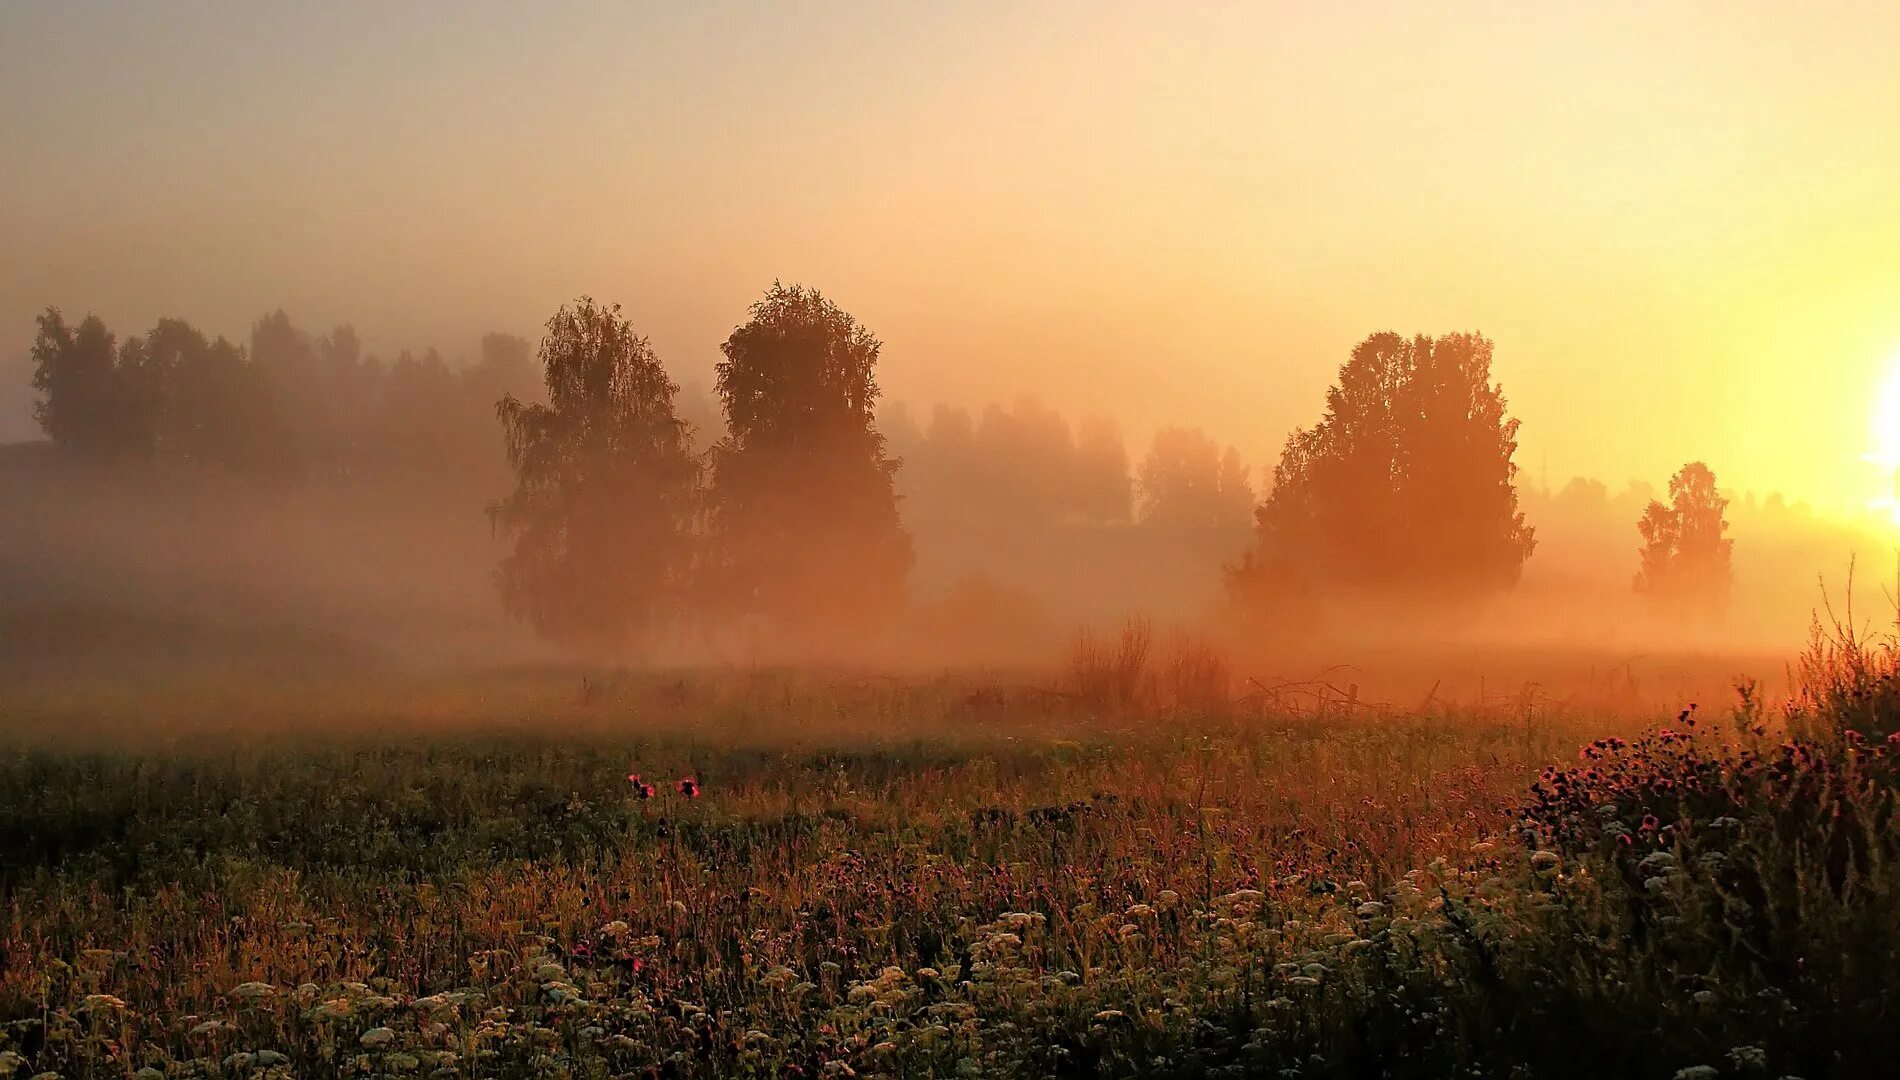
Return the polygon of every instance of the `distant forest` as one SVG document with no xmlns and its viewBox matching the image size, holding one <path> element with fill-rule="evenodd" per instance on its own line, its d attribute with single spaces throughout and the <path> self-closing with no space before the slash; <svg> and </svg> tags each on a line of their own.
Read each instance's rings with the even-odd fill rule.
<svg viewBox="0 0 1900 1080">
<path fill-rule="evenodd" d="M 870 633 L 904 606 L 921 576 L 941 607 L 964 604 L 1003 621 L 1034 622 L 1039 607 L 1087 612 L 1102 583 L 1137 572 L 1181 607 L 1212 606 L 1259 633 L 1296 632 L 1337 596 L 1452 602 L 1512 590 L 1540 541 L 1519 503 L 1516 421 L 1491 373 L 1493 343 L 1479 335 L 1371 335 L 1350 352 L 1312 425 L 1292 432 L 1276 465 L 1260 472 L 1194 427 L 1163 427 L 1137 460 L 1112 422 L 1092 417 L 1075 424 L 1033 397 L 972 411 L 939 405 L 926 417 L 881 399 L 875 375 L 882 344 L 817 291 L 775 285 L 724 342 L 713 388 L 682 389 L 619 310 L 584 299 L 554 315 L 538 344 L 503 332 L 485 335 L 475 359 L 453 365 L 434 349 L 384 358 L 366 353 L 349 325 L 313 333 L 277 310 L 256 320 L 246 343 L 214 338 L 175 318 L 121 339 L 93 315 L 74 322 L 48 308 L 31 349 L 36 419 L 60 457 L 117 473 L 214 474 L 265 487 L 404 490 L 465 505 L 470 529 L 491 528 L 511 546 L 493 573 L 506 608 L 548 638 L 585 648 L 613 648 L 682 622 L 757 622 L 783 632 Z M 1719 605 L 1730 578 L 1725 502 L 1708 467 L 1694 464 L 1632 523 L 1632 586 L 1660 603 Z M 1562 499 L 1607 502 L 1608 494 L 1579 480 Z"/>
</svg>

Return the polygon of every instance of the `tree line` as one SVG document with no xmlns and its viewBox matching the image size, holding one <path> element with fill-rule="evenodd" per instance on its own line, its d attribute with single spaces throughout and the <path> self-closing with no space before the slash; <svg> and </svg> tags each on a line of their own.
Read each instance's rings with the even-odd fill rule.
<svg viewBox="0 0 1900 1080">
<path fill-rule="evenodd" d="M 389 361 L 364 353 L 355 330 L 346 324 L 318 336 L 296 327 L 281 309 L 256 320 L 246 344 L 210 337 L 183 319 L 161 318 L 148 332 L 118 339 L 96 315 L 71 324 L 56 307 L 41 313 L 31 351 L 36 420 L 49 439 L 67 456 L 101 463 L 177 465 L 269 479 L 341 480 L 410 474 L 440 482 L 443 470 L 492 471 L 497 460 L 492 403 L 504 393 L 532 393 L 537 382 L 529 342 L 510 334 L 488 333 L 475 362 L 456 370 L 432 347 L 418 356 L 405 349 Z"/>
<path fill-rule="evenodd" d="M 1514 587 L 1537 542 L 1517 499 L 1517 422 L 1491 372 L 1494 345 L 1480 334 L 1372 335 L 1351 350 L 1314 426 L 1293 431 L 1259 493 L 1238 454 L 1193 429 L 1165 428 L 1133 467 L 1114 425 L 1091 419 L 1076 429 L 1033 398 L 980 414 L 940 406 L 923 426 L 898 407 L 881 414 L 897 450 L 880 430 L 879 339 L 817 290 L 775 283 L 719 347 L 714 411 L 683 392 L 649 344 L 614 307 L 584 297 L 552 316 L 537 347 L 504 333 L 486 336 L 479 361 L 456 372 L 434 350 L 386 363 L 365 354 L 349 326 L 313 337 L 277 311 L 254 324 L 247 348 L 170 319 L 119 342 L 95 316 L 72 326 L 53 308 L 40 317 L 33 353 L 37 420 L 58 449 L 102 462 L 173 462 L 269 475 L 345 479 L 416 466 L 480 468 L 501 446 L 506 493 L 488 505 L 490 525 L 509 547 L 494 575 L 506 610 L 544 635 L 583 651 L 617 651 L 667 629 L 761 621 L 783 633 L 862 634 L 888 624 L 904 606 L 916 549 L 906 519 L 1143 528 L 1206 538 L 1206 558 L 1224 563 L 1226 608 L 1236 621 L 1288 633 L 1310 625 L 1330 597 L 1355 594 L 1399 602 L 1455 603 Z M 1718 608 L 1728 589 L 1732 544 L 1711 470 L 1690 464 L 1643 514 L 1637 589 L 1662 604 Z"/>
<path fill-rule="evenodd" d="M 939 404 L 921 427 L 901 404 L 880 414 L 880 422 L 904 464 L 903 497 L 926 515 L 951 514 L 986 525 L 1112 527 L 1132 524 L 1179 532 L 1210 531 L 1230 538 L 1249 529 L 1255 498 L 1248 467 L 1233 446 L 1223 446 L 1197 428 L 1172 426 L 1157 431 L 1142 458 L 1132 464 L 1121 431 L 1109 420 L 1094 416 L 1073 427 L 1058 411 L 1033 397 L 1022 397 L 1009 406 L 993 403 L 977 414 L 960 407 Z"/>
</svg>

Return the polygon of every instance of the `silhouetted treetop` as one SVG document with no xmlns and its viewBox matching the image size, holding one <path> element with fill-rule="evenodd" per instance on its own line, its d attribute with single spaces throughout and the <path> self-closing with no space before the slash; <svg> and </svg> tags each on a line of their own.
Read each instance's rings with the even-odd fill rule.
<svg viewBox="0 0 1900 1080">
<path fill-rule="evenodd" d="M 816 439 L 850 441 L 882 450 L 874 425 L 874 411 L 879 392 L 873 371 L 882 345 L 847 313 L 813 289 L 777 284 L 752 307 L 749 321 L 735 330 L 721 347 L 725 359 L 717 364 L 717 392 L 722 404 L 733 449 L 741 452 L 770 444 L 801 445 Z"/>
<path fill-rule="evenodd" d="M 768 616 L 783 626 L 864 627 L 894 613 L 903 600 L 905 581 L 913 559 L 910 537 L 899 522 L 893 477 L 899 463 L 887 457 L 873 418 L 879 392 L 874 372 L 881 345 L 869 331 L 815 290 L 776 283 L 722 345 L 715 386 L 727 420 L 727 437 L 712 451 L 714 530 L 727 566 L 720 589 L 737 610 Z"/>
<path fill-rule="evenodd" d="M 1492 342 L 1476 334 L 1451 334 L 1437 338 L 1380 333 L 1359 343 L 1328 393 L 1325 414 L 1314 428 L 1294 431 L 1274 472 L 1273 486 L 1257 516 L 1255 548 L 1230 577 L 1236 593 L 1254 606 L 1284 588 L 1348 588 L 1437 595 L 1481 592 L 1513 586 L 1536 541 L 1517 504 L 1515 453 L 1518 422 L 1508 416 L 1502 389 L 1491 381 Z"/>
<path fill-rule="evenodd" d="M 1729 504 L 1717 488 L 1715 474 L 1705 463 L 1694 461 L 1675 474 L 1669 484 L 1670 504 L 1651 500 L 1637 526 L 1644 542 L 1635 587 L 1665 605 L 1687 605 L 1719 610 L 1726 601 L 1732 584 L 1732 540 L 1727 537 L 1728 522 L 1723 516 Z"/>
<path fill-rule="evenodd" d="M 676 388 L 650 347 L 619 314 L 619 306 L 601 306 L 586 296 L 552 316 L 540 348 L 548 404 L 526 404 L 509 393 L 496 406 L 515 479 L 514 491 L 490 506 L 491 521 L 514 545 L 496 572 L 505 607 L 544 635 L 582 649 L 609 651 L 632 644 L 662 620 L 683 613 L 692 559 L 698 468 L 689 451 L 686 428 L 672 410 Z"/>
<path fill-rule="evenodd" d="M 112 456 L 121 449 L 121 428 L 128 396 L 119 374 L 116 340 L 100 319 L 90 314 L 76 327 L 69 325 L 58 308 L 49 308 L 37 318 L 37 334 L 30 353 L 33 364 L 32 386 L 40 396 L 33 409 L 34 418 L 58 450 L 78 456 L 101 458 Z"/>
</svg>

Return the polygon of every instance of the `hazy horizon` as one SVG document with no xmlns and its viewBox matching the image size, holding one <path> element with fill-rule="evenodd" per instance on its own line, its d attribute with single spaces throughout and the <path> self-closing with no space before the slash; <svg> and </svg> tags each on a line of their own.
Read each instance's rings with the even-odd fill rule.
<svg viewBox="0 0 1900 1080">
<path fill-rule="evenodd" d="M 502 7 L 25 4 L 0 11 L 0 246 L 0 439 L 31 436 L 24 358 L 37 310 L 95 311 L 123 335 L 172 314 L 240 340 L 256 317 L 279 306 L 313 329 L 349 322 L 376 353 L 431 347 L 464 354 L 491 328 L 535 337 L 546 314 L 580 293 L 620 303 L 677 375 L 709 381 L 717 345 L 773 279 L 810 283 L 837 299 L 886 342 L 880 378 L 892 400 L 972 406 L 1032 393 L 1071 414 L 1113 417 L 1137 445 L 1163 424 L 1198 425 L 1260 468 L 1295 425 L 1311 423 L 1345 353 L 1368 333 L 1479 330 L 1497 342 L 1496 374 L 1524 428 L 1518 460 L 1528 484 L 1580 475 L 1661 485 L 1685 460 L 1708 459 L 1732 490 L 1779 491 L 1839 514 L 1892 494 L 1872 402 L 1900 356 L 1900 86 L 1883 52 L 1900 36 L 1900 10 L 1853 4 L 1785 11 L 1724 5 L 1461 8 L 1456 16 L 1394 3 L 1329 14 L 1236 6 L 1182 13 L 1138 6 L 603 7 L 553 21 Z"/>
</svg>

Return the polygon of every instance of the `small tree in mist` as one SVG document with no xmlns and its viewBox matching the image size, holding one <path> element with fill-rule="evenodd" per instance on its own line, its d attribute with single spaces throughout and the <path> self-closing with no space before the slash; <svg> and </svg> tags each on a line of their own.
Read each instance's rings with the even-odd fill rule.
<svg viewBox="0 0 1900 1080">
<path fill-rule="evenodd" d="M 1640 568 L 1634 583 L 1637 590 L 1664 604 L 1719 608 L 1726 603 L 1732 584 L 1732 540 L 1726 536 L 1728 524 L 1724 516 L 1729 501 L 1718 492 L 1715 475 L 1705 463 L 1697 462 L 1686 465 L 1669 482 L 1670 505 L 1651 500 L 1637 525 L 1643 540 Z"/>
<path fill-rule="evenodd" d="M 863 627 L 889 616 L 901 605 L 913 555 L 910 537 L 899 521 L 893 479 L 899 463 L 888 457 L 873 418 L 879 392 L 874 373 L 881 344 L 849 315 L 813 289 L 775 284 L 722 345 L 716 385 L 729 433 L 712 451 L 713 520 L 724 566 L 717 583 L 735 610 L 764 615 L 785 626 Z"/>
<path fill-rule="evenodd" d="M 1476 334 L 1406 337 L 1382 332 L 1358 344 L 1328 394 L 1326 411 L 1317 427 L 1294 431 L 1274 472 L 1272 489 L 1256 516 L 1255 547 L 1229 575 L 1230 592 L 1243 612 L 1269 607 L 1282 597 L 1345 589 L 1440 598 L 1513 587 L 1536 542 L 1518 506 L 1514 461 L 1518 421 L 1508 417 L 1503 392 L 1490 378 L 1493 343 Z"/>
<path fill-rule="evenodd" d="M 515 482 L 514 491 L 488 508 L 492 523 L 514 546 L 496 570 L 505 607 L 545 636 L 578 648 L 603 651 L 630 644 L 661 620 L 679 613 L 692 550 L 698 468 L 688 451 L 685 427 L 673 411 L 676 388 L 645 339 L 637 335 L 615 306 L 601 306 L 585 296 L 550 319 L 540 347 L 548 404 L 525 404 L 510 393 L 496 405 Z"/>
</svg>

